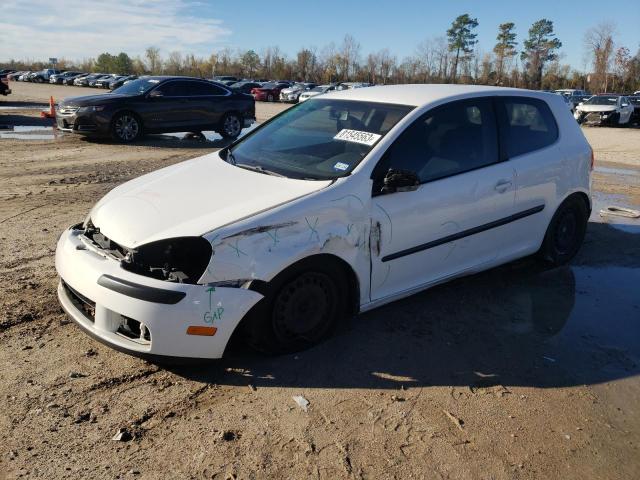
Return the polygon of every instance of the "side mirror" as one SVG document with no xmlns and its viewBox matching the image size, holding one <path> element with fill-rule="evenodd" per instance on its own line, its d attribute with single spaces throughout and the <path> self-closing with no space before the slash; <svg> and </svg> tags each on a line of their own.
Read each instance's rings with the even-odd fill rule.
<svg viewBox="0 0 640 480">
<path fill-rule="evenodd" d="M 415 191 L 419 187 L 420 183 L 418 176 L 415 172 L 406 170 L 399 170 L 389 169 L 383 181 L 383 185 L 381 191 L 384 193 L 389 193 Z"/>
<path fill-rule="evenodd" d="M 163 97 L 163 95 L 162 91 L 156 89 L 151 92 L 150 91 L 149 97 L 152 98 L 158 98 Z"/>
</svg>

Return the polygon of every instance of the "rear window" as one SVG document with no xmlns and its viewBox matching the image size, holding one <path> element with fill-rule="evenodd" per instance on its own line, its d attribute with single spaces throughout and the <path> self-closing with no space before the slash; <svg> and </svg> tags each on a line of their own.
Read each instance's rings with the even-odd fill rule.
<svg viewBox="0 0 640 480">
<path fill-rule="evenodd" d="M 501 122 L 501 136 L 506 155 L 510 158 L 547 147 L 555 142 L 558 137 L 558 128 L 552 113 L 546 102 L 538 99 L 519 97 L 500 97 L 499 102 L 503 105 L 499 111 Z"/>
</svg>

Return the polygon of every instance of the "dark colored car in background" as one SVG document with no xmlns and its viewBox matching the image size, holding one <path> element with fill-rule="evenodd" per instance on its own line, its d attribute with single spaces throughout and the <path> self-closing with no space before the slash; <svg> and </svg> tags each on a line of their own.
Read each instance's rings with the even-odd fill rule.
<svg viewBox="0 0 640 480">
<path fill-rule="evenodd" d="M 68 71 L 63 72 L 58 74 L 54 74 L 49 77 L 49 83 L 54 84 L 63 84 L 66 79 L 82 74 L 82 72 Z"/>
<path fill-rule="evenodd" d="M 56 117 L 58 127 L 64 131 L 95 136 L 109 136 L 118 142 L 132 142 L 147 133 L 216 131 L 225 138 L 236 138 L 242 130 L 255 122 L 255 101 L 251 96 L 231 91 L 219 83 L 187 77 L 173 77 L 151 76 L 131 81 L 110 93 L 64 99 L 58 106 Z"/>
<path fill-rule="evenodd" d="M 0 73 L 0 95 L 6 96 L 7 95 L 11 93 L 11 89 L 9 87 L 8 73 L 4 73 L 4 74 Z"/>
<path fill-rule="evenodd" d="M 97 80 L 99 78 L 104 76 L 106 74 L 100 73 L 93 73 L 95 74 L 91 74 L 83 76 L 78 77 L 74 82 L 74 85 L 79 86 L 85 87 L 89 86 L 89 82 Z"/>
<path fill-rule="evenodd" d="M 251 93 L 257 101 L 262 101 L 273 102 L 279 99 L 280 93 L 282 89 L 289 87 L 289 83 L 280 83 L 270 82 L 262 85 L 262 86 L 251 89 Z"/>
<path fill-rule="evenodd" d="M 108 84 L 108 88 L 112 90 L 116 89 L 122 86 L 125 82 L 137 79 L 138 77 L 135 75 L 127 75 L 129 76 L 125 76 L 117 77 Z"/>
<path fill-rule="evenodd" d="M 248 81 L 240 81 L 242 82 L 237 82 L 231 85 L 230 84 L 230 89 L 235 92 L 240 93 L 250 94 L 254 88 L 259 88 L 263 85 L 261 83 Z"/>
<path fill-rule="evenodd" d="M 83 77 L 89 75 L 86 73 L 78 73 L 78 74 L 67 77 L 62 79 L 62 83 L 65 85 L 74 85 L 75 80 Z"/>
<path fill-rule="evenodd" d="M 631 116 L 630 120 L 630 124 L 636 124 L 640 123 L 640 96 L 633 95 L 628 97 L 629 101 L 630 101 L 634 108 L 634 111 Z"/>
</svg>

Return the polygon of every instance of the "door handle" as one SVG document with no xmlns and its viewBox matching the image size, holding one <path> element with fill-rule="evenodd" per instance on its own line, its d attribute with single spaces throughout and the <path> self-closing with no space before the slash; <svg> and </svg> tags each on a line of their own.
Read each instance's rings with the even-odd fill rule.
<svg viewBox="0 0 640 480">
<path fill-rule="evenodd" d="M 495 186 L 494 189 L 500 193 L 503 193 L 507 191 L 512 184 L 512 181 L 503 179 L 498 181 Z"/>
</svg>

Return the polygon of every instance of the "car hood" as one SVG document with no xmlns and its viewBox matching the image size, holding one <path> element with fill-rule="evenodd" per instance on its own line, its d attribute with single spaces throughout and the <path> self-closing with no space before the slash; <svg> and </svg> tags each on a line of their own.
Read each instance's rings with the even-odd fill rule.
<svg viewBox="0 0 640 480">
<path fill-rule="evenodd" d="M 130 248 L 161 239 L 186 236 L 200 236 L 210 231 L 302 197 L 329 185 L 331 181 L 308 181 L 272 176 L 236 167 L 223 161 L 216 152 L 171 166 L 151 173 L 130 181 L 112 190 L 95 205 L 90 214 L 91 221 L 106 236 L 121 245 Z"/>
<path fill-rule="evenodd" d="M 590 105 L 584 104 L 577 107 L 575 107 L 579 110 L 583 112 L 611 112 L 616 110 L 618 108 L 614 105 Z"/>
<path fill-rule="evenodd" d="M 102 94 L 73 97 L 66 98 L 59 104 L 62 106 L 78 106 L 101 105 L 118 102 L 124 99 L 130 99 L 134 97 L 130 95 L 108 93 L 104 93 Z"/>
<path fill-rule="evenodd" d="M 286 94 L 302 91 L 304 89 L 298 88 L 286 88 L 281 90 L 283 91 L 282 92 Z"/>
</svg>

